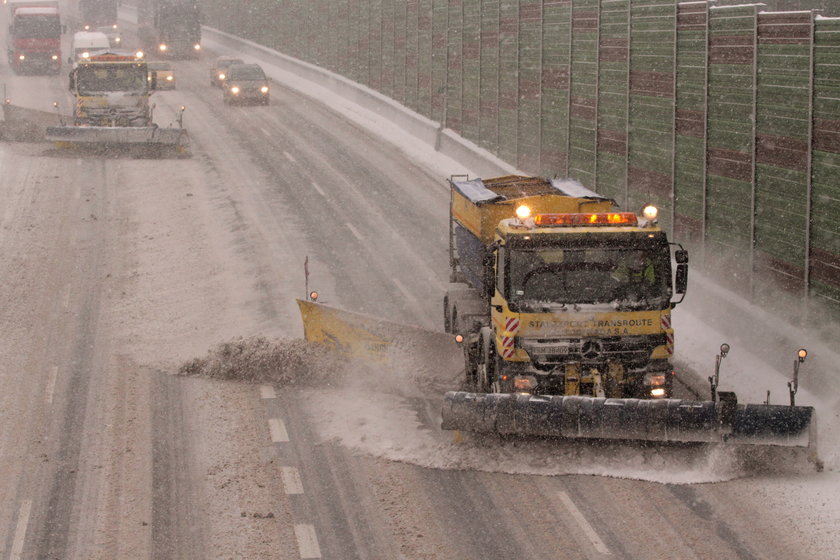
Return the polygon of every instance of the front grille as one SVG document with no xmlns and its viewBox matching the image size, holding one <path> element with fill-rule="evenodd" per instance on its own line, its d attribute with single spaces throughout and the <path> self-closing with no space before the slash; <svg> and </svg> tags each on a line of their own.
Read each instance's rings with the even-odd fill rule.
<svg viewBox="0 0 840 560">
<path fill-rule="evenodd" d="M 601 338 L 549 339 L 527 339 L 521 341 L 521 346 L 528 354 L 537 369 L 550 370 L 567 363 L 573 362 L 594 366 L 604 366 L 608 361 L 619 362 L 630 368 L 640 368 L 645 366 L 653 349 L 666 343 L 665 334 Z"/>
</svg>

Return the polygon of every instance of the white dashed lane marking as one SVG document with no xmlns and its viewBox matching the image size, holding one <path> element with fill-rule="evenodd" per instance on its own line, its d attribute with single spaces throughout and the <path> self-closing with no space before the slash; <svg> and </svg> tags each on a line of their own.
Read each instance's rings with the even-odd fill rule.
<svg viewBox="0 0 840 560">
<path fill-rule="evenodd" d="M 276 394 L 273 386 L 269 385 L 261 385 L 260 388 L 260 394 L 262 399 L 276 399 Z"/>
<path fill-rule="evenodd" d="M 304 493 L 301 478 L 298 469 L 294 467 L 289 466 L 285 467 L 281 467 L 281 477 L 286 494 L 291 495 L 298 495 Z"/>
<path fill-rule="evenodd" d="M 321 558 L 321 553 L 314 527 L 313 525 L 303 524 L 298 524 L 294 526 L 294 530 L 299 549 L 300 558 L 305 559 L 317 559 Z"/>
<path fill-rule="evenodd" d="M 311 183 L 313 187 L 321 196 L 326 197 L 326 195 L 325 193 L 317 183 L 313 182 Z"/>
<path fill-rule="evenodd" d="M 346 225 L 350 230 L 355 237 L 360 241 L 364 241 L 360 233 L 352 224 L 348 223 Z"/>
<path fill-rule="evenodd" d="M 32 500 L 24 500 L 21 504 L 18 516 L 18 519 L 11 550 L 10 557 L 9 555 L 10 560 L 19 560 L 21 557 L 31 509 Z"/>
<path fill-rule="evenodd" d="M 268 420 L 270 429 L 272 441 L 275 442 L 290 442 L 289 437 L 285 425 L 281 419 L 273 418 Z"/>
<path fill-rule="evenodd" d="M 52 404 L 58 372 L 58 366 L 52 366 L 49 376 L 45 392 L 45 400 L 47 404 Z"/>
<path fill-rule="evenodd" d="M 584 516 L 571 499 L 566 493 L 562 491 L 558 493 L 561 500 L 569 512 L 581 528 L 584 533 L 598 552 L 605 555 L 611 554 L 610 551 Z"/>
</svg>

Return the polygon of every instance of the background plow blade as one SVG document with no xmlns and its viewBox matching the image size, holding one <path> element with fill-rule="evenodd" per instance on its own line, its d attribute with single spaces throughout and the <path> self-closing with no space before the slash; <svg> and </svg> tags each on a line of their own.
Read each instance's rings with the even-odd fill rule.
<svg viewBox="0 0 840 560">
<path fill-rule="evenodd" d="M 46 140 L 61 143 L 84 145 L 109 144 L 120 145 L 146 145 L 167 146 L 186 149 L 189 144 L 189 137 L 186 130 L 181 128 L 139 127 L 107 127 L 85 126 L 51 126 L 46 128 Z"/>
<path fill-rule="evenodd" d="M 743 444 L 814 447 L 813 408 L 764 405 L 744 405 L 708 401 L 616 399 L 570 396 L 538 396 L 518 394 L 489 394 L 458 392 L 448 392 L 445 396 L 442 414 L 442 429 L 508 435 L 540 436 L 572 438 L 630 440 L 679 443 L 706 443 L 723 442 Z"/>
</svg>

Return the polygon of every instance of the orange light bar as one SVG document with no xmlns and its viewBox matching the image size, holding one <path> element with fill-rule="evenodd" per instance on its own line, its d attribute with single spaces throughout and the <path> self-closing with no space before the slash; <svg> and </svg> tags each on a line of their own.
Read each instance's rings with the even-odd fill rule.
<svg viewBox="0 0 840 560">
<path fill-rule="evenodd" d="M 134 62 L 138 61 L 138 57 L 134 55 L 124 55 L 114 54 L 108 53 L 110 54 L 104 54 L 94 55 L 90 56 L 87 60 L 99 62 Z"/>
<path fill-rule="evenodd" d="M 619 213 L 577 213 L 555 214 L 539 214 L 534 217 L 534 223 L 538 226 L 581 226 L 638 225 L 637 216 L 631 212 L 621 212 Z"/>
</svg>

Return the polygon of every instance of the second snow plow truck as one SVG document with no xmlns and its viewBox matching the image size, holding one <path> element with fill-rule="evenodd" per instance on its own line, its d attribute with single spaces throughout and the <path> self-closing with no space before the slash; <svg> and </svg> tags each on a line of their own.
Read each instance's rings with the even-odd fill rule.
<svg viewBox="0 0 840 560">
<path fill-rule="evenodd" d="M 614 202 L 591 191 L 574 181 L 515 176 L 486 179 L 450 178 L 450 287 L 444 299 L 444 328 L 463 341 L 467 385 L 475 391 L 446 393 L 441 417 L 443 429 L 483 433 L 682 442 L 724 442 L 812 447 L 812 407 L 738 404 L 734 393 L 717 392 L 713 384 L 711 401 L 686 401 L 672 398 L 674 334 L 670 317 L 675 295 L 686 294 L 688 255 L 679 245 L 673 252 L 676 268 L 671 265 L 672 246 L 656 221 L 656 209 L 648 205 L 641 214 L 617 211 Z"/>
<path fill-rule="evenodd" d="M 160 127 L 153 122 L 153 106 L 150 102 L 150 96 L 156 88 L 156 77 L 154 72 L 150 72 L 141 54 L 115 52 L 107 50 L 92 53 L 79 60 L 70 75 L 69 86 L 75 98 L 72 124 L 46 127 L 46 139 L 59 145 L 102 146 L 113 148 L 149 147 L 159 151 L 169 150 L 181 155 L 188 154 L 189 138 L 179 115 L 178 126 Z"/>
</svg>

